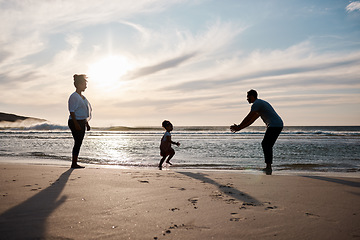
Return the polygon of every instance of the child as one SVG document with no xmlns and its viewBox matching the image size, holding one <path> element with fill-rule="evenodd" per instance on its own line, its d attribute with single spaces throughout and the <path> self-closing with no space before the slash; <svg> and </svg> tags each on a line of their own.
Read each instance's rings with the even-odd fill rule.
<svg viewBox="0 0 360 240">
<path fill-rule="evenodd" d="M 163 126 L 166 130 L 166 131 L 161 140 L 160 149 L 160 154 L 162 157 L 159 164 L 159 170 L 162 170 L 162 165 L 168 155 L 168 157 L 166 163 L 172 165 L 170 162 L 171 158 L 175 155 L 175 151 L 174 150 L 171 146 L 171 144 L 176 144 L 174 145 L 180 146 L 180 143 L 171 141 L 171 133 L 169 133 L 173 130 L 173 126 L 170 121 L 164 120 L 162 123 L 162 128 Z"/>
</svg>

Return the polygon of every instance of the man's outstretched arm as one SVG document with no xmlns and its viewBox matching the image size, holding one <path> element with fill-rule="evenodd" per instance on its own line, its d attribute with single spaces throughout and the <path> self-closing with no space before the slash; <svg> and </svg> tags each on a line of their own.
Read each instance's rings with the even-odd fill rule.
<svg viewBox="0 0 360 240">
<path fill-rule="evenodd" d="M 257 112 L 251 111 L 243 120 L 239 125 L 233 124 L 230 128 L 232 132 L 236 132 L 249 126 L 256 121 L 259 116 L 259 114 Z"/>
</svg>

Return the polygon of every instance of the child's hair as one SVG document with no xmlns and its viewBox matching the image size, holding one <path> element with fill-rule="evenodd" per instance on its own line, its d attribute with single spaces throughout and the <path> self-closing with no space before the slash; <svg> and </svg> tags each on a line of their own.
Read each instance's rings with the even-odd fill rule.
<svg viewBox="0 0 360 240">
<path fill-rule="evenodd" d="M 171 125 L 171 122 L 167 120 L 164 120 L 162 123 L 162 127 L 166 128 L 167 126 Z"/>
</svg>

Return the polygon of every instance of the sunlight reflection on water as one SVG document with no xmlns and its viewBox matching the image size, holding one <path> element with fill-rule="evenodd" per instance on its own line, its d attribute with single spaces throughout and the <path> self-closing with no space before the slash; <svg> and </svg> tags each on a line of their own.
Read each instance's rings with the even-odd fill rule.
<svg viewBox="0 0 360 240">
<path fill-rule="evenodd" d="M 264 165 L 261 143 L 263 136 L 263 131 L 251 131 L 238 134 L 232 134 L 227 131 L 212 130 L 204 131 L 200 130 L 186 131 L 173 131 L 173 140 L 181 143 L 181 147 L 173 146 L 176 154 L 172 161 L 174 168 L 239 169 L 261 169 Z M 301 129 L 302 133 L 298 130 L 284 131 L 280 136 L 274 148 L 274 168 L 281 170 L 329 171 L 359 171 L 360 165 L 360 135 L 356 132 L 342 132 L 333 134 L 328 132 L 316 133 L 311 129 L 307 132 Z M 124 166 L 135 166 L 156 167 L 160 160 L 159 149 L 160 140 L 163 135 L 163 131 L 137 131 L 133 132 L 125 131 L 121 132 L 109 131 L 91 131 L 86 133 L 79 157 L 80 162 Z M 69 131 L 40 132 L 16 131 L 0 132 L 0 156 L 17 156 L 53 159 L 60 159 L 70 161 L 73 140 Z"/>
</svg>

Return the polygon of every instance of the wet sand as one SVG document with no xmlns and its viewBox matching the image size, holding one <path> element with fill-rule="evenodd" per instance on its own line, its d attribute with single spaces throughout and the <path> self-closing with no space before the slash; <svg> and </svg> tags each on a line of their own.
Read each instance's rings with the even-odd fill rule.
<svg viewBox="0 0 360 240">
<path fill-rule="evenodd" d="M 305 176 L 278 175 L 246 174 L 237 172 L 166 169 L 162 171 L 155 169 L 117 169 L 89 166 L 84 169 L 71 170 L 64 165 L 9 164 L 0 162 L 0 239 L 356 239 L 360 238 L 360 178 L 309 175 Z"/>
</svg>

